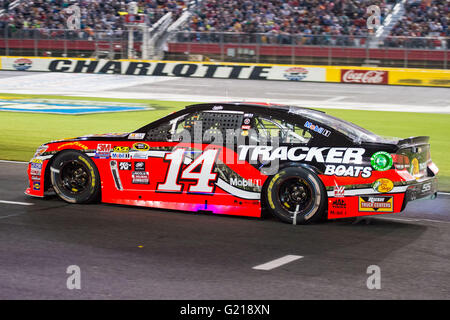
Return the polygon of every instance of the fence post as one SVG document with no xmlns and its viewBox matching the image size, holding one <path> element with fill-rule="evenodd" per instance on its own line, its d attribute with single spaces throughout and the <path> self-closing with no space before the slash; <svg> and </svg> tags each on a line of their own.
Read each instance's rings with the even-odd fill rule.
<svg viewBox="0 0 450 320">
<path fill-rule="evenodd" d="M 220 50 L 220 60 L 223 61 L 224 61 L 224 34 L 222 33 L 220 33 L 220 38 L 219 42 Z"/>
<path fill-rule="evenodd" d="M 407 68 L 408 64 L 408 48 L 409 47 L 405 46 L 405 50 L 404 61 L 404 68 Z"/>
<path fill-rule="evenodd" d="M 38 56 L 38 50 L 37 46 L 38 48 L 37 32 L 33 32 L 33 37 L 34 51 L 34 55 L 35 57 Z M 51 35 L 51 32 L 50 33 Z"/>
<path fill-rule="evenodd" d="M 9 27 L 9 23 L 6 24 L 5 33 L 5 46 L 6 51 L 5 49 L 6 53 L 5 51 L 6 56 L 9 56 L 9 42 L 8 33 Z"/>
<path fill-rule="evenodd" d="M 447 37 L 444 41 L 443 39 L 444 55 L 444 64 L 443 68 L 446 69 L 447 69 L 448 50 L 448 49 L 447 45 L 449 40 Z"/>
<path fill-rule="evenodd" d="M 296 35 L 291 35 L 291 64 L 294 65 L 295 63 L 295 56 L 296 40 L 295 42 L 296 38 Z"/>
<path fill-rule="evenodd" d="M 67 30 L 64 30 L 63 45 L 64 48 L 63 51 L 64 49 L 63 53 L 63 57 L 67 57 Z"/>
</svg>

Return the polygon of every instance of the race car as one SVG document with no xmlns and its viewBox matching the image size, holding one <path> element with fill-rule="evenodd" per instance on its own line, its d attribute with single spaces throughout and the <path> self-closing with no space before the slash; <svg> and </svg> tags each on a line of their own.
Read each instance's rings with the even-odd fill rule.
<svg viewBox="0 0 450 320">
<path fill-rule="evenodd" d="M 344 218 L 402 212 L 409 201 L 421 198 L 434 198 L 436 194 L 438 169 L 430 157 L 429 137 L 413 137 L 405 139 L 391 139 L 383 138 L 354 124 L 317 110 L 279 104 L 229 102 L 191 105 L 130 133 L 90 135 L 46 143 L 38 148 L 28 167 L 29 185 L 25 193 L 31 196 L 43 197 L 54 192 L 63 200 L 70 203 L 88 203 L 98 201 L 115 204 L 142 206 L 166 209 L 252 217 L 260 217 L 268 211 L 285 223 L 302 224 L 328 219 Z"/>
</svg>

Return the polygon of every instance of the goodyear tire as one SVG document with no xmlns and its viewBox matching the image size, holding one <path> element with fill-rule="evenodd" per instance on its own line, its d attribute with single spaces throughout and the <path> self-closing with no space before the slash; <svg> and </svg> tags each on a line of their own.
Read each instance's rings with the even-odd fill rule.
<svg viewBox="0 0 450 320">
<path fill-rule="evenodd" d="M 64 151 L 56 156 L 50 167 L 50 174 L 53 187 L 58 196 L 65 201 L 71 203 L 89 203 L 98 200 L 100 193 L 100 179 L 98 171 L 95 165 L 91 159 L 80 152 L 70 150 L 72 151 Z"/>
<path fill-rule="evenodd" d="M 267 202 L 267 207 L 272 214 L 284 222 L 294 224 L 303 224 L 317 222 L 323 218 L 326 211 L 327 199 L 326 191 L 320 179 L 311 171 L 303 168 L 295 167 L 289 167 L 281 170 L 270 180 L 265 191 L 265 198 Z"/>
</svg>

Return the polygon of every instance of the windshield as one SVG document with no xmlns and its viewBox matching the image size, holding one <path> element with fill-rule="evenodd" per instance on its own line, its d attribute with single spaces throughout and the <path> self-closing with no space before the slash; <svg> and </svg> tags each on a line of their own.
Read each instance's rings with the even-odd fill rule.
<svg viewBox="0 0 450 320">
<path fill-rule="evenodd" d="M 292 107 L 289 112 L 300 115 L 304 117 L 315 121 L 320 122 L 345 135 L 351 138 L 356 142 L 362 141 L 375 142 L 380 142 L 385 140 L 377 135 L 371 132 L 352 123 L 332 116 L 320 111 L 309 109 L 304 109 L 300 108 Z"/>
</svg>

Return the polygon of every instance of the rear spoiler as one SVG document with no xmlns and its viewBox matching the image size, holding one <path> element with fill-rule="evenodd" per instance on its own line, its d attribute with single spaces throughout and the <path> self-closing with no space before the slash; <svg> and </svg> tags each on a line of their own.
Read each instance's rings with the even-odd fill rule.
<svg viewBox="0 0 450 320">
<path fill-rule="evenodd" d="M 421 145 L 428 144 L 429 144 L 429 136 L 418 136 L 416 137 L 411 137 L 404 139 L 398 141 L 397 145 L 402 148 L 404 148 Z"/>
</svg>

